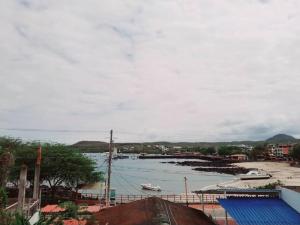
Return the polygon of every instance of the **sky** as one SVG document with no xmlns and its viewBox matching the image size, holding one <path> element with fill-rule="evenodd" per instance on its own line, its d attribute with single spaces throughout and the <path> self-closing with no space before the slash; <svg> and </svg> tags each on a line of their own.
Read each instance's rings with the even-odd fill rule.
<svg viewBox="0 0 300 225">
<path fill-rule="evenodd" d="M 300 88 L 300 0 L 117 0 L 104 1 L 100 0 L 1 0 L 0 8 L 0 135 L 4 135 L 26 139 L 71 143 L 81 140 L 92 140 L 107 141 L 109 137 L 109 130 L 113 128 L 115 142 L 146 141 L 211 141 L 262 140 L 279 133 L 285 133 L 300 137 L 300 106 L 299 102 Z"/>
</svg>

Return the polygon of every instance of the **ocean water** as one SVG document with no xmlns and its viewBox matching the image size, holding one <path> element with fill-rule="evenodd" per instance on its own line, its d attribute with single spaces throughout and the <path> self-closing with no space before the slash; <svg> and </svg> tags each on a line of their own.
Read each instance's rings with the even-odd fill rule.
<svg viewBox="0 0 300 225">
<path fill-rule="evenodd" d="M 130 157 L 129 159 L 122 159 L 112 160 L 112 165 L 111 188 L 115 188 L 117 194 L 162 194 L 179 194 L 184 193 L 184 177 L 187 177 L 188 190 L 189 192 L 201 189 L 201 188 L 212 185 L 233 180 L 235 177 L 231 175 L 208 172 L 196 171 L 192 170 L 192 167 L 186 166 L 179 166 L 174 164 L 164 163 L 160 162 L 179 161 L 188 161 L 185 159 L 134 159 Z M 105 154 L 97 153 L 87 153 L 86 155 L 92 159 L 97 163 L 97 171 L 107 172 L 107 157 Z M 161 192 L 146 191 L 141 189 L 140 183 L 150 183 L 156 186 L 160 186 L 162 190 Z M 102 190 L 93 190 L 92 192 L 101 194 Z M 91 192 L 91 190 L 87 190 L 87 192 Z"/>
</svg>

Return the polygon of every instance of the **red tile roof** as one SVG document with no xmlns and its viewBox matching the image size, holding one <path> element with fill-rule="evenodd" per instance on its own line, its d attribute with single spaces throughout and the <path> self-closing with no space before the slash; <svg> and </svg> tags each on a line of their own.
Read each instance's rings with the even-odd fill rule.
<svg viewBox="0 0 300 225">
<path fill-rule="evenodd" d="M 44 207 L 41 209 L 42 214 L 43 213 L 55 213 L 65 211 L 65 209 L 60 207 L 57 205 L 48 205 Z"/>
<path fill-rule="evenodd" d="M 54 213 L 61 212 L 65 211 L 65 209 L 57 205 L 48 205 L 44 207 L 41 210 L 42 213 Z M 79 212 L 84 212 L 95 213 L 100 211 L 100 205 L 94 205 L 90 206 L 81 206 L 79 210 Z"/>
<path fill-rule="evenodd" d="M 85 212 L 94 213 L 99 212 L 101 208 L 100 209 L 100 205 L 94 205 L 90 206 L 84 206 L 80 207 L 80 211 L 79 209 L 80 212 Z"/>
<path fill-rule="evenodd" d="M 87 221 L 85 220 L 79 220 L 73 219 L 69 219 L 67 220 L 63 220 L 63 224 L 66 225 L 86 225 L 87 223 Z"/>
</svg>

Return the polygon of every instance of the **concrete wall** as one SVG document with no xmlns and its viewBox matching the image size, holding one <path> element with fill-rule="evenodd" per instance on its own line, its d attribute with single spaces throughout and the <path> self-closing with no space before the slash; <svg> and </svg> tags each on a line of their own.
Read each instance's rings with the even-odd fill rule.
<svg viewBox="0 0 300 225">
<path fill-rule="evenodd" d="M 283 187 L 279 187 L 279 190 L 281 190 L 281 199 L 284 200 L 284 201 L 298 212 L 300 213 L 300 193 Z"/>
</svg>

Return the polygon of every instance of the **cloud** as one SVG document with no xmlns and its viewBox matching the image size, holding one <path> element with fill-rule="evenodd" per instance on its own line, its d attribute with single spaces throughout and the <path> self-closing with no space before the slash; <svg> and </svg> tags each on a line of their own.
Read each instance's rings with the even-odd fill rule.
<svg viewBox="0 0 300 225">
<path fill-rule="evenodd" d="M 0 2 L 1 27 L 0 44 L 0 128 L 32 128 L 60 130 L 109 130 L 113 128 L 118 134 L 118 141 L 144 141 L 159 140 L 182 141 L 186 140 L 207 141 L 249 139 L 262 139 L 279 131 L 290 132 L 300 138 L 298 117 L 300 110 L 298 102 L 300 79 L 299 75 L 300 67 L 298 60 L 300 56 L 299 25 L 300 2 L 296 0 L 282 1 L 241 0 L 235 1 L 226 0 L 152 1 L 113 1 L 105 2 L 93 0 L 81 1 L 65 1 L 16 0 Z M 66 142 L 71 142 L 82 139 L 105 139 L 106 136 L 96 132 L 76 132 L 72 133 L 0 130 L 0 136 L 5 134 L 27 138 L 51 139 Z"/>
</svg>

